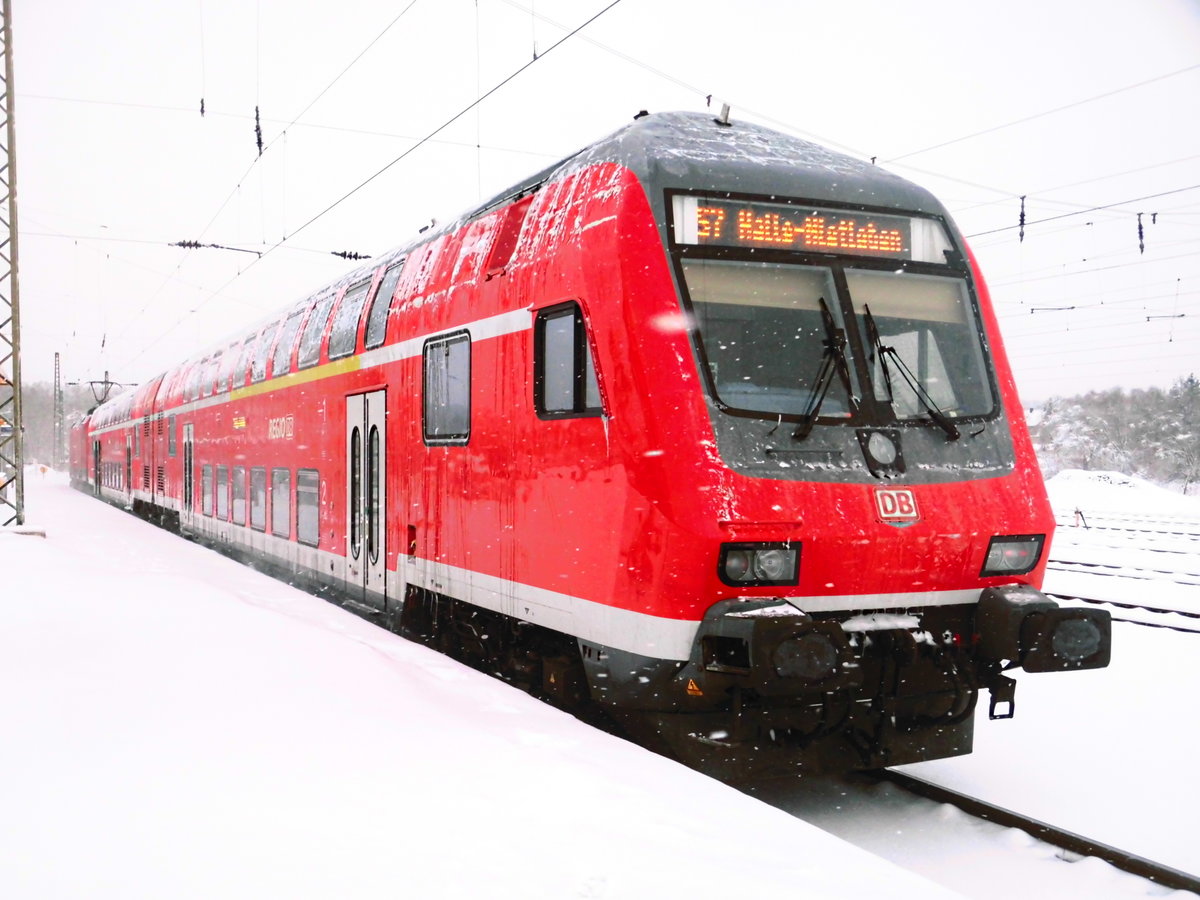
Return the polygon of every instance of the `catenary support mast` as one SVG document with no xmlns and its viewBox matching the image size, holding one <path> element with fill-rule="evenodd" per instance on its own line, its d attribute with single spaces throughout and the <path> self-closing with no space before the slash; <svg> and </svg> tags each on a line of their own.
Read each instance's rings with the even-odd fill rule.
<svg viewBox="0 0 1200 900">
<path fill-rule="evenodd" d="M 56 351 L 54 366 L 54 443 L 51 464 L 56 471 L 63 469 L 66 461 L 65 416 L 63 391 L 61 377 L 61 362 L 60 353 Z"/>
<path fill-rule="evenodd" d="M 0 129 L 0 263 L 0 526 L 24 524 L 23 423 L 21 412 L 20 331 L 18 278 L 18 234 L 16 188 L 16 164 L 11 13 L 11 0 L 2 0 L 3 83 L 0 87 L 0 116 L 4 127 Z"/>
</svg>

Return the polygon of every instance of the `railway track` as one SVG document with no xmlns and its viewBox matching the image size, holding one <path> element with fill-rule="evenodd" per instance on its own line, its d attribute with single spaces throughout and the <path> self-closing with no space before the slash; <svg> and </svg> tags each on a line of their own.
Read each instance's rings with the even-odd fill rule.
<svg viewBox="0 0 1200 900">
<path fill-rule="evenodd" d="M 1109 606 L 1132 612 L 1133 616 L 1114 616 L 1114 620 L 1187 632 L 1200 631 L 1191 621 L 1181 623 L 1177 617 L 1194 621 L 1200 619 L 1200 520 L 1193 517 L 1168 517 L 1081 511 L 1074 516 L 1058 516 L 1059 527 L 1051 547 L 1044 590 L 1059 600 Z"/>
<path fill-rule="evenodd" d="M 1060 528 L 1081 527 L 1089 530 L 1144 533 L 1171 535 L 1200 540 L 1200 520 L 1192 517 L 1176 517 L 1168 518 L 1128 514 L 1098 513 L 1081 510 L 1073 515 L 1056 515 L 1056 523 Z"/>
<path fill-rule="evenodd" d="M 1200 587 L 1200 572 L 1184 572 L 1174 568 L 1155 568 L 1088 561 L 1068 561 L 1056 559 L 1049 561 L 1047 571 L 1072 572 L 1106 575 L 1133 580 L 1164 582 L 1183 585 Z"/>
<path fill-rule="evenodd" d="M 1200 894 L 1200 878 L 1179 870 L 1035 819 L 891 769 L 872 771 L 873 778 L 891 783 L 906 791 L 934 801 L 951 805 L 967 814 L 1005 827 L 1018 829 L 1037 839 L 1075 855 L 1100 859 L 1121 870 L 1174 890 L 1184 890 Z"/>
</svg>

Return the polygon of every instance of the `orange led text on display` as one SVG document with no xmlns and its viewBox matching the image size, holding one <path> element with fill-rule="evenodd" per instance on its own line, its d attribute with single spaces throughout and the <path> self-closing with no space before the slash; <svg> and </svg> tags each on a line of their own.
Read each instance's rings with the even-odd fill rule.
<svg viewBox="0 0 1200 900">
<path fill-rule="evenodd" d="M 835 219 L 819 214 L 809 215 L 797 222 L 775 212 L 759 212 L 747 206 L 737 210 L 731 234 L 725 228 L 729 210 L 721 206 L 703 205 L 696 208 L 696 233 L 699 241 L 735 245 L 750 245 L 888 255 L 905 255 L 907 250 L 904 231 L 898 229 L 882 227 L 873 221 L 840 216 Z"/>
<path fill-rule="evenodd" d="M 697 215 L 698 237 L 702 239 L 720 240 L 722 228 L 727 213 L 722 207 L 703 206 L 697 208 Z"/>
</svg>

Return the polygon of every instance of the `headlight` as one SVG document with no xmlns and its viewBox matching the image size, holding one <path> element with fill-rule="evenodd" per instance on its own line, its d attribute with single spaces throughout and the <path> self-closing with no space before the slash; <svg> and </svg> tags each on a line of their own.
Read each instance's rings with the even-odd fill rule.
<svg viewBox="0 0 1200 900">
<path fill-rule="evenodd" d="M 772 543 L 722 544 L 719 566 L 719 577 L 723 583 L 733 586 L 793 585 L 798 583 L 800 544 Z"/>
<path fill-rule="evenodd" d="M 1054 630 L 1051 642 L 1051 648 L 1054 655 L 1072 664 L 1076 664 L 1083 660 L 1096 655 L 1103 645 L 1103 636 L 1101 630 L 1093 620 L 1088 618 L 1077 618 L 1062 620 Z"/>
<path fill-rule="evenodd" d="M 827 634 L 815 630 L 783 640 L 773 651 L 772 660 L 776 674 L 785 678 L 798 678 L 807 682 L 821 682 L 837 673 L 841 657 L 839 649 Z"/>
<path fill-rule="evenodd" d="M 990 541 L 985 562 L 981 571 L 981 577 L 1025 574 L 1033 570 L 1039 562 L 1045 538 L 1044 535 L 1013 535 L 1011 536 L 995 536 Z"/>
</svg>

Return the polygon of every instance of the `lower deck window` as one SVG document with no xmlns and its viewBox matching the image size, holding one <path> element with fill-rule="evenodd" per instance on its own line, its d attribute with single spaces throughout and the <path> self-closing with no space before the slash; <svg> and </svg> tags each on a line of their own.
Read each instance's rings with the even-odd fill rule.
<svg viewBox="0 0 1200 900">
<path fill-rule="evenodd" d="M 469 334 L 461 333 L 450 337 L 427 341 L 424 348 L 424 364 L 423 431 L 426 444 L 467 443 L 470 431 L 471 361 L 471 347 Z"/>
<path fill-rule="evenodd" d="M 319 542 L 319 474 L 316 470 L 302 469 L 297 471 L 296 501 L 297 513 L 296 524 L 298 542 L 316 547 Z"/>
<path fill-rule="evenodd" d="M 210 465 L 203 465 L 201 472 L 202 496 L 202 513 L 206 516 L 212 516 L 213 512 L 213 467 Z"/>
<path fill-rule="evenodd" d="M 290 537 L 291 529 L 291 473 L 289 469 L 275 468 L 272 472 L 272 493 L 271 502 L 272 534 L 283 537 Z"/>
<path fill-rule="evenodd" d="M 218 466 L 216 470 L 216 516 L 223 521 L 228 519 L 229 511 L 228 468 L 224 466 Z"/>
<path fill-rule="evenodd" d="M 232 474 L 232 518 L 234 523 L 240 525 L 246 525 L 246 479 L 244 467 L 234 467 Z"/>
<path fill-rule="evenodd" d="M 264 467 L 253 467 L 250 474 L 250 501 L 251 527 L 260 531 L 265 531 L 266 527 L 266 471 Z"/>
</svg>

